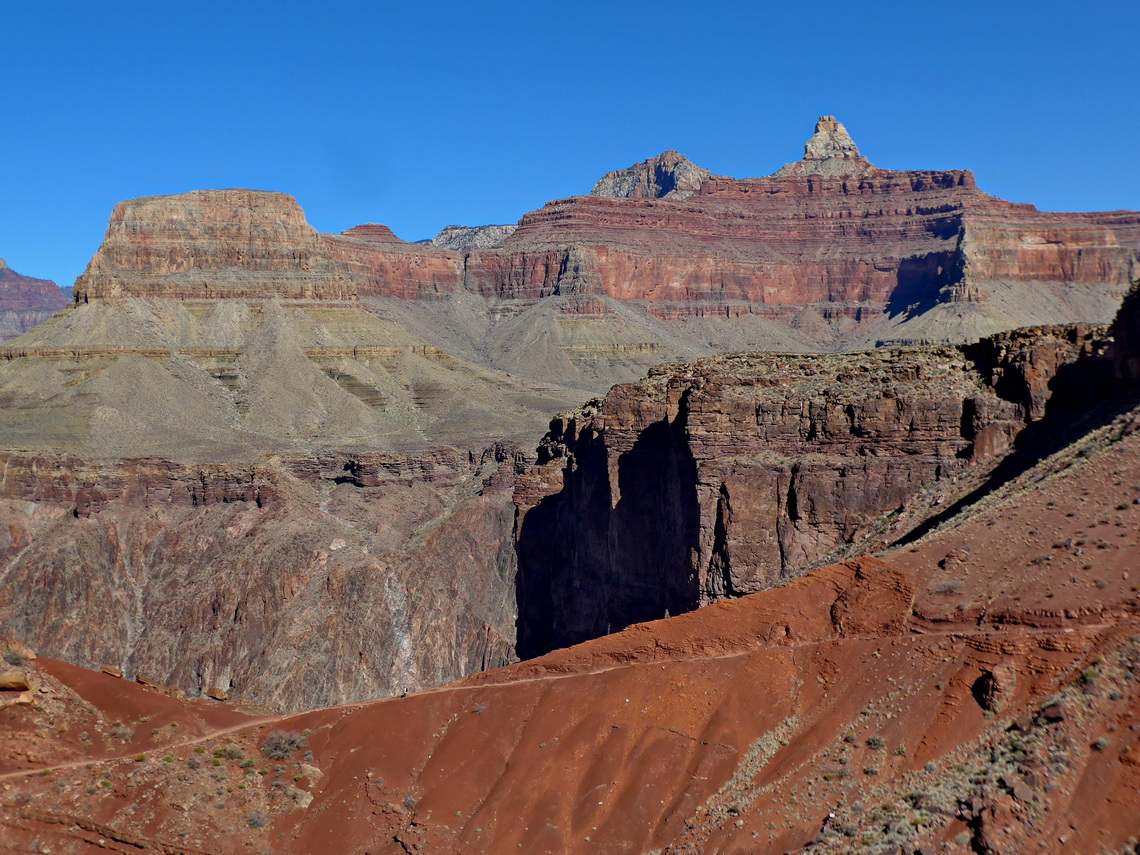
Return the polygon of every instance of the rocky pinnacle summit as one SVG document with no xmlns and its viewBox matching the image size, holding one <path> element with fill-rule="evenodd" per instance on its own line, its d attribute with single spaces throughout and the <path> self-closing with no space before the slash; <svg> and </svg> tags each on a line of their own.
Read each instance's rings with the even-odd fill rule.
<svg viewBox="0 0 1140 855">
<path fill-rule="evenodd" d="M 693 195 L 710 175 L 709 170 L 699 166 L 673 149 L 668 151 L 626 169 L 608 173 L 596 183 L 590 195 L 597 197 L 620 198 L 662 198 L 685 199 Z"/>
<path fill-rule="evenodd" d="M 823 116 L 818 119 L 812 137 L 805 143 L 803 160 L 785 165 L 775 173 L 776 177 L 819 175 L 835 176 L 844 175 L 862 175 L 875 170 L 874 166 L 863 156 L 844 125 L 833 116 Z"/>
<path fill-rule="evenodd" d="M 859 150 L 844 125 L 832 116 L 822 116 L 817 122 L 813 135 L 805 145 L 804 160 L 827 160 L 833 158 L 860 158 Z"/>
</svg>

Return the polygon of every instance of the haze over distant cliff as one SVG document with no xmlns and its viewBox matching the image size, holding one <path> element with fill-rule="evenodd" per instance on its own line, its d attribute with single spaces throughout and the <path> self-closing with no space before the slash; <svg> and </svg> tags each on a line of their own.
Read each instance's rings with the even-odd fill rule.
<svg viewBox="0 0 1140 855">
<path fill-rule="evenodd" d="M 0 342 L 15 338 L 53 315 L 70 302 L 68 296 L 53 282 L 21 275 L 10 268 L 4 259 L 0 258 Z"/>
</svg>

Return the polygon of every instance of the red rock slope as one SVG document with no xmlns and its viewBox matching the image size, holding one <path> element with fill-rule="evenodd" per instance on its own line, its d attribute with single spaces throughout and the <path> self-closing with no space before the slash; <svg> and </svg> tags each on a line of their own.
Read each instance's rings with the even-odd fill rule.
<svg viewBox="0 0 1140 855">
<path fill-rule="evenodd" d="M 90 828 L 146 851 L 240 852 L 267 839 L 250 826 L 268 820 L 273 852 L 883 852 L 1070 852 L 1118 851 L 1140 833 L 1140 603 L 1136 577 L 1140 423 L 1135 412 L 1091 433 L 1016 480 L 990 503 L 906 548 L 817 571 L 776 589 L 654 623 L 411 697 L 317 711 L 118 760 L 64 766 L 5 778 L 3 823 L 7 837 L 84 853 Z M 275 764 L 255 750 L 271 729 L 304 735 L 306 744 Z M 16 722 L 41 713 L 35 705 L 13 708 Z"/>
</svg>

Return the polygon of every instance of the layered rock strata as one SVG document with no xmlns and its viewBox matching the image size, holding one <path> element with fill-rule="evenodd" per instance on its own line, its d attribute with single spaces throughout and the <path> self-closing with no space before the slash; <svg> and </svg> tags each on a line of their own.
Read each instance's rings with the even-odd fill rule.
<svg viewBox="0 0 1140 855">
<path fill-rule="evenodd" d="M 502 599 L 515 581 L 500 544 L 509 543 L 508 467 L 496 452 L 495 478 L 473 465 L 438 463 L 436 453 L 480 460 L 496 442 L 529 444 L 552 413 L 667 359 L 738 349 L 806 350 L 868 343 L 878 336 L 970 339 L 987 323 L 1010 327 L 1027 314 L 1107 318 L 1134 266 L 1140 219 L 1136 214 L 1045 215 L 980 193 L 968 172 L 892 172 L 869 165 L 837 123 L 822 121 L 796 174 L 741 180 L 712 176 L 678 157 L 660 157 L 602 183 L 606 195 L 559 200 L 528 216 L 497 248 L 452 250 L 403 242 L 378 224 L 320 236 L 288 195 L 229 189 L 135 200 L 116 207 L 104 244 L 75 288 L 76 307 L 25 335 L 0 361 L 0 426 L 9 458 L 9 580 L 53 579 L 36 607 L 53 616 L 36 642 L 84 661 L 111 659 L 196 692 L 209 687 L 293 707 L 442 679 L 500 656 L 509 632 L 484 630 L 516 617 Z M 1038 345 L 1014 336 L 973 351 L 944 348 L 933 356 L 755 357 L 670 370 L 611 393 L 599 413 L 576 415 L 547 442 L 544 463 L 518 489 L 522 651 L 530 652 L 771 584 L 851 542 L 924 484 L 1001 453 L 1022 425 L 1040 414 L 1053 372 L 1093 345 L 1087 333 L 1055 333 Z M 194 627 L 149 623 L 154 604 L 182 581 L 210 615 L 190 603 L 179 612 L 211 619 L 210 662 L 180 671 Z M 440 601 L 457 596 L 440 555 L 468 554 L 472 591 L 491 578 L 492 619 L 463 618 Z M 287 461 L 370 454 L 422 459 L 391 477 L 353 468 L 327 478 Z M 103 640 L 78 632 L 66 617 L 95 602 L 122 602 L 123 623 Z M 291 543 L 278 565 L 306 591 L 337 590 L 287 607 L 258 593 L 286 583 L 260 560 Z M 343 502 L 360 554 L 321 541 Z M 360 598 L 383 614 L 420 614 L 424 623 L 408 630 L 395 618 L 371 635 Z M 297 659 L 300 640 L 338 661 L 333 679 Z M 9 596 L 0 616 L 33 630 L 31 609 Z M 344 650 L 313 641 L 301 625 L 354 639 Z M 463 541 L 464 516 L 494 550 Z M 249 551 L 233 539 L 252 520 L 258 533 Z M 360 509 L 355 484 L 384 515 Z M 430 622 L 435 608 L 461 629 Z M 322 571 L 343 568 L 344 588 Z M 436 480 L 434 466 L 453 469 L 446 483 Z M 491 476 L 494 501 L 477 494 Z M 253 653 L 258 632 L 274 639 Z M 655 514 L 664 533 L 646 533 Z"/>
<path fill-rule="evenodd" d="M 45 652 L 88 667 L 114 666 L 132 679 L 138 674 L 198 697 L 215 688 L 248 702 L 294 710 L 391 694 L 435 684 L 513 660 L 514 631 L 511 485 L 521 461 L 501 447 L 470 455 L 443 448 L 411 454 L 332 454 L 282 457 L 247 465 L 183 465 L 161 460 L 134 460 L 98 465 L 67 458 L 4 457 L 0 482 L 0 556 L 5 570 L 0 593 L 0 623 Z"/>
<path fill-rule="evenodd" d="M 962 341 L 1025 324 L 1110 321 L 1129 282 L 1140 274 L 1140 213 L 1053 214 L 1001 200 L 979 191 L 969 170 L 895 171 L 874 167 L 835 118 L 822 116 L 801 160 L 765 178 L 736 179 L 712 174 L 673 151 L 601 178 L 591 195 L 554 201 L 522 218 L 518 226 L 446 229 L 430 245 L 402 242 L 382 225 L 361 226 L 338 235 L 316 236 L 290 196 L 229 190 L 134 200 L 117 207 L 104 246 L 77 285 L 76 296 L 263 296 L 350 299 L 354 292 L 370 298 L 451 303 L 475 298 L 483 308 L 457 310 L 438 322 L 437 338 L 444 339 L 461 315 L 474 351 L 490 364 L 506 367 L 497 342 L 511 339 L 510 322 L 554 298 L 572 296 L 620 301 L 642 317 L 638 343 L 663 338 L 655 319 L 671 326 L 669 352 L 681 358 L 734 348 L 768 346 L 773 323 L 794 350 L 806 340 L 818 349 L 873 346 L 877 341 Z M 563 312 L 555 310 L 532 318 L 536 333 L 564 337 Z"/>
<path fill-rule="evenodd" d="M 862 156 L 844 127 L 831 117 L 822 117 L 802 159 L 765 178 L 736 179 L 713 175 L 672 151 L 601 179 L 592 196 L 557 200 L 522 218 L 518 229 L 492 254 L 472 254 L 467 260 L 466 287 L 486 297 L 531 302 L 569 293 L 617 298 L 667 321 L 706 318 L 724 328 L 735 318 L 760 316 L 810 331 L 822 346 L 874 345 L 875 337 L 960 341 L 1023 324 L 1068 321 L 1108 322 L 1138 267 L 1140 213 L 1048 214 L 1028 205 L 1008 203 L 978 190 L 971 171 L 895 171 L 877 168 Z M 819 314 L 815 324 L 799 315 L 807 306 Z"/>
<path fill-rule="evenodd" d="M 175 196 L 144 197 L 123 202 L 114 208 L 102 246 L 73 287 L 76 301 L 110 297 L 247 298 L 269 297 L 303 299 L 349 300 L 356 296 L 356 288 L 331 256 L 320 234 L 308 224 L 298 203 L 288 194 L 235 189 L 191 192 Z"/>
<path fill-rule="evenodd" d="M 720 598 L 759 591 L 801 573 L 864 536 L 930 485 L 1002 457 L 1025 426 L 1043 418 L 1050 394 L 1060 382 L 1088 388 L 1106 374 L 1104 328 L 1064 327 L 1019 331 L 963 347 L 880 351 L 842 356 L 737 355 L 656 369 L 641 383 L 615 386 L 605 398 L 556 419 L 539 449 L 539 461 L 516 486 L 520 652 L 524 657 L 601 635 L 634 622 L 690 610 Z"/>
<path fill-rule="evenodd" d="M 331 256 L 341 263 L 361 294 L 395 297 L 406 300 L 436 300 L 448 295 L 459 294 L 463 289 L 463 257 L 455 252 L 400 240 L 385 225 L 369 224 L 350 229 L 338 236 L 323 236 Z"/>
<path fill-rule="evenodd" d="M 17 337 L 33 327 L 45 321 L 69 303 L 69 299 L 54 282 L 22 275 L 11 269 L 4 260 L 0 258 L 0 343 Z"/>
</svg>

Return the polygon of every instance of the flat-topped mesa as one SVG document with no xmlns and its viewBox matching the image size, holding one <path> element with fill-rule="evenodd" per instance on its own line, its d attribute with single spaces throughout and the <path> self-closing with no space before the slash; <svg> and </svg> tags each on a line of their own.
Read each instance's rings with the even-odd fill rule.
<svg viewBox="0 0 1140 855">
<path fill-rule="evenodd" d="M 814 134 L 805 145 L 804 157 L 801 161 L 787 164 L 775 173 L 774 177 L 818 175 L 833 176 L 852 176 L 863 175 L 876 171 L 876 167 L 863 157 L 844 125 L 832 116 L 821 116 L 816 124 Z"/>
<path fill-rule="evenodd" d="M 228 189 L 132 199 L 118 204 L 112 213 L 104 242 L 74 287 L 76 301 L 110 297 L 158 297 L 203 299 L 236 298 L 252 299 L 267 298 L 355 300 L 356 288 L 330 252 L 324 239 L 307 221 L 296 199 L 285 193 Z"/>
<path fill-rule="evenodd" d="M 623 170 L 613 171 L 600 178 L 589 195 L 599 197 L 637 199 L 653 198 L 686 199 L 693 195 L 710 175 L 710 171 L 697 165 L 684 156 L 673 150 L 667 150 L 661 154 Z"/>
</svg>

